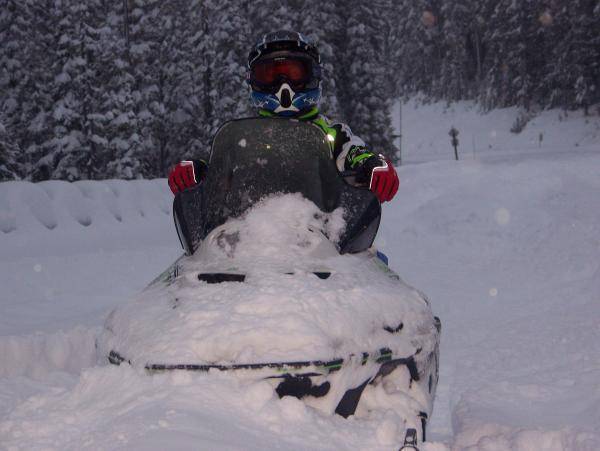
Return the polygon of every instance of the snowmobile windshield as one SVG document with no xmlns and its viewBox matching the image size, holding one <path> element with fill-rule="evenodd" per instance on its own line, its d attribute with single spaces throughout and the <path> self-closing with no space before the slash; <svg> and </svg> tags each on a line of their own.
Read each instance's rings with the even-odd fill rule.
<svg viewBox="0 0 600 451">
<path fill-rule="evenodd" d="M 344 218 L 348 224 L 346 234 L 353 234 L 342 239 L 340 251 L 358 251 L 354 248 L 342 249 L 368 228 L 373 229 L 359 247 L 369 247 L 373 240 L 379 223 L 380 205 L 370 191 L 352 187 L 344 182 L 336 168 L 326 136 L 322 130 L 312 123 L 280 118 L 253 118 L 232 121 L 223 125 L 214 136 L 207 179 L 198 187 L 184 192 L 177 196 L 174 211 L 181 241 L 188 253 L 193 253 L 202 239 L 211 231 L 231 218 L 239 216 L 264 197 L 275 194 L 298 193 L 312 202 L 322 211 L 330 212 L 341 206 L 344 210 Z"/>
</svg>

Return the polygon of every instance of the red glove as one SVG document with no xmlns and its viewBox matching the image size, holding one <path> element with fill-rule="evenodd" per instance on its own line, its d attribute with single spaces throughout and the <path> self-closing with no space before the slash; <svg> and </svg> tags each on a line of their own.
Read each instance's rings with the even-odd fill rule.
<svg viewBox="0 0 600 451">
<path fill-rule="evenodd" d="M 182 161 L 176 164 L 171 170 L 168 177 L 168 183 L 173 194 L 183 191 L 196 185 L 204 179 L 206 175 L 207 167 L 206 163 L 201 160 L 195 160 L 191 161 Z"/>
<path fill-rule="evenodd" d="M 381 203 L 392 200 L 397 192 L 399 185 L 399 179 L 395 170 L 390 161 L 382 155 L 369 157 L 364 164 L 365 169 L 370 171 L 370 181 L 369 186 L 370 190 L 374 192 L 378 199 Z"/>
</svg>

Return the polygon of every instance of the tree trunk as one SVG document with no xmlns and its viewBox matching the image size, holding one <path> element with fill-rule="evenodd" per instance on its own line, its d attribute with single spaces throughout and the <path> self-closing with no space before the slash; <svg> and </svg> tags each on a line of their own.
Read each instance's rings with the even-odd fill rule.
<svg viewBox="0 0 600 451">
<path fill-rule="evenodd" d="M 124 27 L 125 49 L 125 57 L 128 63 L 131 63 L 130 56 L 130 44 L 129 21 L 129 0 L 123 0 L 124 16 Z"/>
</svg>

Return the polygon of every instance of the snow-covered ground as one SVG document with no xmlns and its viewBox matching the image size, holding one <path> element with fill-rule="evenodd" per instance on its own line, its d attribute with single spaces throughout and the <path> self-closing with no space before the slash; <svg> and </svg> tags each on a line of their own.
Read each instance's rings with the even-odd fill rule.
<svg viewBox="0 0 600 451">
<path fill-rule="evenodd" d="M 443 321 L 440 378 L 429 439 L 421 450 L 471 449 L 476 450 L 600 450 L 600 126 L 599 119 L 555 112 L 544 113 L 517 136 L 509 132 L 517 113 L 512 109 L 481 116 L 471 105 L 458 105 L 447 111 L 440 103 L 416 109 L 411 102 L 402 109 L 404 166 L 398 168 L 402 183 L 397 198 L 385 208 L 378 244 L 389 255 L 391 267 L 408 282 L 430 295 L 434 311 Z M 96 361 L 94 340 L 108 312 L 136 293 L 181 253 L 171 221 L 170 194 L 164 180 L 130 182 L 0 183 L 0 449 L 398 449 L 398 423 L 392 409 L 362 420 L 326 416 L 292 397 L 279 400 L 268 383 L 244 381 L 228 374 L 175 373 L 150 376 L 125 365 L 117 367 Z M 462 161 L 454 162 L 447 132 L 452 124 L 460 131 Z"/>
<path fill-rule="evenodd" d="M 453 126 L 458 132 L 458 152 L 460 160 L 482 160 L 503 159 L 509 157 L 538 156 L 544 159 L 551 154 L 566 152 L 576 152 L 588 150 L 597 151 L 600 144 L 600 119 L 597 115 L 585 117 L 581 111 L 567 112 L 559 110 L 544 111 L 531 119 L 521 133 L 510 133 L 511 129 L 519 117 L 523 116 L 523 112 L 516 108 L 497 109 L 483 115 L 478 106 L 470 102 L 461 102 L 448 105 L 442 102 L 420 106 L 414 99 L 402 105 L 398 102 L 394 109 L 393 125 L 401 136 L 401 152 L 404 163 L 428 162 L 434 160 L 454 160 L 454 153 L 449 132 Z"/>
</svg>

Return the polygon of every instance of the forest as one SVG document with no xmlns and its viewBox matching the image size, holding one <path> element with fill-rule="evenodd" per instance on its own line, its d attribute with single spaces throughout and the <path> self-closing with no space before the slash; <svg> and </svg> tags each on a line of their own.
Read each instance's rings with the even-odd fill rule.
<svg viewBox="0 0 600 451">
<path fill-rule="evenodd" d="M 394 155 L 394 136 L 389 112 L 396 100 L 416 95 L 424 102 L 474 100 L 483 111 L 516 105 L 528 116 L 547 108 L 582 109 L 587 114 L 600 114 L 600 0 L 333 0 L 318 3 L 306 0 L 84 0 L 0 0 L 0 180 L 69 180 L 119 178 L 124 179 L 164 177 L 172 164 L 181 159 L 208 155 L 212 135 L 225 120 L 253 115 L 248 105 L 249 89 L 245 82 L 247 53 L 263 33 L 285 28 L 300 31 L 319 45 L 324 72 L 322 112 L 335 120 L 345 122 L 375 150 Z"/>
</svg>

